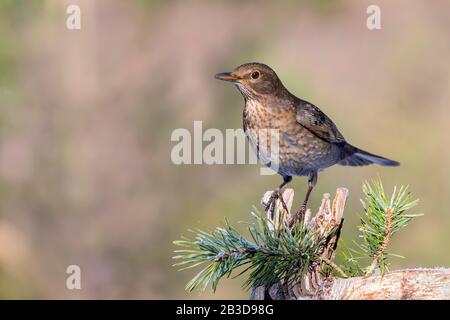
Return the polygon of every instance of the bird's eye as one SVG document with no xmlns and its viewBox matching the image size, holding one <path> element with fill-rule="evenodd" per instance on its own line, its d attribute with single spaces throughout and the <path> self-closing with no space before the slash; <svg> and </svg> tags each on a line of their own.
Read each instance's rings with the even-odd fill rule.
<svg viewBox="0 0 450 320">
<path fill-rule="evenodd" d="M 258 79 L 260 75 L 260 72 L 256 71 L 255 71 L 251 74 L 251 78 L 254 79 Z"/>
</svg>

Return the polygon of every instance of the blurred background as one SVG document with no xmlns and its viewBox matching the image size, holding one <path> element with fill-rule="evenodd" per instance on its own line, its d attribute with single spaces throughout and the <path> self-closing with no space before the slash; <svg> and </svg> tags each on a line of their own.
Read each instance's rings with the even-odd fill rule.
<svg viewBox="0 0 450 320">
<path fill-rule="evenodd" d="M 226 217 L 233 223 L 251 219 L 249 213 L 258 204 L 263 193 L 279 184 L 279 176 L 260 176 L 258 165 L 174 165 L 170 159 L 172 131 L 177 128 L 193 129 L 193 120 L 203 120 L 203 128 L 241 128 L 243 99 L 234 87 L 213 79 L 213 75 L 251 61 L 264 62 L 275 69 L 286 86 L 298 96 L 315 103 L 334 120 L 346 138 L 356 146 L 400 161 L 402 166 L 394 169 L 374 166 L 359 168 L 333 167 L 321 174 L 309 206 L 316 210 L 322 195 L 344 185 L 350 189 L 343 236 L 347 243 L 356 238 L 361 206 L 361 185 L 366 180 L 380 176 L 389 194 L 395 185 L 407 184 L 421 203 L 414 211 L 426 213 L 392 239 L 390 252 L 405 255 L 405 259 L 392 258 L 392 268 L 449 266 L 450 213 L 447 207 L 450 193 L 450 89 L 450 5 L 448 1 L 232 1 L 70 0 L 0 0 L 0 298 L 119 298 L 128 299 L 189 298 L 247 298 L 249 294 L 240 288 L 243 278 L 222 281 L 216 293 L 185 293 L 184 286 L 197 270 L 178 272 L 172 267 L 173 242 L 193 227 L 214 228 Z M 80 265 L 82 274 L 82 290 L 66 290 L 66 267 L 72 264 Z M 366 26 L 366 9 L 372 3 L 381 7 L 382 30 L 369 31 Z M 81 30 L 66 29 L 66 8 L 70 3 L 81 6 Z M 298 207 L 306 188 L 306 178 L 294 178 Z"/>
</svg>

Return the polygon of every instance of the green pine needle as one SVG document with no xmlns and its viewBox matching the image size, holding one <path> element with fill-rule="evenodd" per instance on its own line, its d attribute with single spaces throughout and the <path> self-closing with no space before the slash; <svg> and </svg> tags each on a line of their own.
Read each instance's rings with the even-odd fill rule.
<svg viewBox="0 0 450 320">
<path fill-rule="evenodd" d="M 388 199 L 380 179 L 375 179 L 371 183 L 367 182 L 363 184 L 363 191 L 366 199 L 361 201 L 365 212 L 361 218 L 361 223 L 359 227 L 361 243 L 354 242 L 358 249 L 350 249 L 341 244 L 341 257 L 344 262 L 343 269 L 349 274 L 356 276 L 360 276 L 366 274 L 370 274 L 376 269 L 380 269 L 382 273 L 388 270 L 389 264 L 387 260 L 388 256 L 398 256 L 386 251 L 392 237 L 396 233 L 407 226 L 410 221 L 423 214 L 410 214 L 406 212 L 416 206 L 419 200 L 413 200 L 407 187 L 402 186 L 398 189 L 395 187 L 392 194 Z M 362 268 L 358 262 L 362 260 L 370 260 L 372 263 L 367 267 Z"/>
<path fill-rule="evenodd" d="M 359 228 L 361 242 L 352 241 L 356 248 L 349 248 L 341 238 L 339 245 L 342 265 L 338 266 L 331 261 L 324 261 L 321 252 L 329 235 L 325 235 L 317 240 L 315 234 L 302 224 L 298 224 L 293 230 L 282 224 L 275 225 L 263 216 L 252 212 L 253 223 L 248 223 L 249 240 L 226 221 L 223 226 L 209 232 L 201 230 L 188 230 L 194 234 L 193 238 L 183 238 L 173 243 L 181 249 L 174 251 L 178 254 L 172 258 L 179 261 L 173 265 L 182 270 L 203 266 L 201 270 L 186 286 L 186 290 L 205 290 L 209 284 L 215 292 L 222 277 L 230 277 L 237 270 L 235 277 L 247 273 L 247 279 L 244 283 L 244 288 L 263 286 L 267 288 L 276 283 L 280 283 L 284 285 L 299 284 L 311 267 L 318 264 L 325 267 L 325 273 L 341 276 L 359 276 L 372 273 L 377 268 L 383 272 L 389 268 L 388 256 L 399 256 L 386 251 L 393 235 L 408 225 L 411 220 L 421 215 L 406 213 L 417 204 L 418 200 L 413 201 L 407 187 L 395 188 L 391 196 L 388 198 L 379 179 L 363 185 L 365 199 L 362 203 L 364 210 Z M 372 263 L 366 267 L 361 266 L 361 260 L 367 260 Z"/>
<path fill-rule="evenodd" d="M 312 263 L 318 260 L 318 251 L 323 242 L 315 240 L 314 234 L 301 224 L 292 230 L 285 226 L 281 226 L 276 230 L 270 229 L 274 226 L 265 218 L 252 213 L 255 220 L 249 227 L 249 232 L 252 240 L 248 240 L 226 221 L 223 227 L 219 227 L 209 233 L 197 229 L 194 239 L 174 241 L 174 245 L 190 248 L 175 251 L 180 254 L 173 258 L 181 261 L 175 264 L 183 269 L 192 268 L 204 263 L 208 264 L 187 284 L 186 290 L 191 291 L 195 289 L 204 290 L 210 283 L 214 292 L 220 280 L 225 276 L 229 277 L 234 270 L 243 267 L 238 275 L 248 272 L 248 277 L 244 284 L 245 289 L 263 285 L 267 287 L 278 282 L 286 284 L 299 282 Z"/>
</svg>

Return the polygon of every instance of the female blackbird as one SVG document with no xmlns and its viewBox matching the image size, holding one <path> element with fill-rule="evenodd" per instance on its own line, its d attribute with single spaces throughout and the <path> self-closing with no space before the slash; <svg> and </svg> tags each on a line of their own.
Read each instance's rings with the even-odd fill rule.
<svg viewBox="0 0 450 320">
<path fill-rule="evenodd" d="M 291 94 L 284 86 L 274 71 L 265 64 L 257 63 L 247 63 L 238 67 L 231 72 L 216 74 L 215 78 L 234 83 L 245 99 L 245 106 L 243 114 L 243 124 L 245 132 L 260 161 L 275 171 L 283 177 L 283 183 L 273 192 L 269 202 L 266 206 L 266 210 L 274 207 L 275 200 L 279 197 L 286 210 L 284 202 L 281 196 L 281 189 L 292 180 L 292 176 L 308 176 L 308 189 L 303 203 L 293 220 L 299 220 L 304 215 L 310 194 L 316 183 L 318 172 L 335 164 L 347 166 L 362 166 L 374 163 L 385 166 L 399 166 L 398 162 L 364 151 L 353 146 L 346 141 L 333 122 L 316 106 Z M 264 141 L 265 148 L 260 148 L 263 140 L 258 132 L 269 129 L 276 130 L 278 139 L 278 152 L 276 161 L 271 157 L 270 150 L 271 140 Z"/>
</svg>

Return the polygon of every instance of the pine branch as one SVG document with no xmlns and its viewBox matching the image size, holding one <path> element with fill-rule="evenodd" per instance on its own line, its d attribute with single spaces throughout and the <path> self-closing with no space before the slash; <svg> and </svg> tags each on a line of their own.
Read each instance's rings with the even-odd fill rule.
<svg viewBox="0 0 450 320">
<path fill-rule="evenodd" d="M 378 251 L 372 258 L 373 258 L 372 262 L 367 271 L 366 275 L 371 275 L 375 270 L 380 261 L 380 259 L 383 259 L 383 256 L 390 241 L 392 233 L 392 209 L 388 207 L 385 214 L 386 218 L 385 229 L 385 237 L 381 246 Z"/>
<path fill-rule="evenodd" d="M 360 236 L 362 243 L 355 243 L 358 249 L 349 249 L 344 247 L 341 254 L 345 262 L 343 269 L 353 276 L 367 275 L 371 275 L 376 269 L 380 269 L 383 274 L 388 268 L 389 264 L 387 260 L 388 254 L 386 250 L 394 234 L 408 225 L 410 221 L 422 214 L 407 214 L 406 211 L 417 205 L 418 200 L 412 200 L 408 187 L 401 186 L 398 190 L 395 188 L 390 198 L 387 197 L 380 179 L 376 179 L 370 183 L 366 182 L 363 186 L 363 191 L 365 195 L 365 201 L 361 201 L 364 209 L 364 214 L 361 218 L 361 225 L 359 226 Z M 368 267 L 364 268 L 359 265 L 359 261 L 363 259 L 370 259 L 371 263 Z"/>
<path fill-rule="evenodd" d="M 303 224 L 299 224 L 292 231 L 286 224 L 279 224 L 275 230 L 273 223 L 264 217 L 254 214 L 255 222 L 250 225 L 249 231 L 253 241 L 248 240 L 226 221 L 224 226 L 209 233 L 197 230 L 194 240 L 184 239 L 173 243 L 189 249 L 175 251 L 182 254 L 174 257 L 174 259 L 183 260 L 174 266 L 183 266 L 183 269 L 192 268 L 204 263 L 209 264 L 203 269 L 187 284 L 186 289 L 190 291 L 197 289 L 204 290 L 211 283 L 213 291 L 217 289 L 217 284 L 222 277 L 231 275 L 232 271 L 240 267 L 246 266 L 238 275 L 248 271 L 249 275 L 244 284 L 245 288 L 264 286 L 268 287 L 279 282 L 285 285 L 299 283 L 312 264 L 319 261 L 318 254 L 326 239 L 317 241 L 315 234 L 309 231 Z"/>
</svg>

